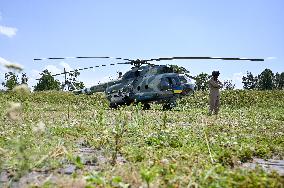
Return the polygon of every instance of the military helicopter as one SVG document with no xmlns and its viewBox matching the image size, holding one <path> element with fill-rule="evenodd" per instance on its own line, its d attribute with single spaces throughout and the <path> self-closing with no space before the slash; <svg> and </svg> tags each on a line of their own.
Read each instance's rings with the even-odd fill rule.
<svg viewBox="0 0 284 188">
<path fill-rule="evenodd" d="M 105 92 L 111 108 L 116 108 L 121 105 L 127 105 L 141 103 L 143 104 L 143 109 L 150 109 L 150 103 L 158 103 L 162 104 L 164 110 L 172 109 L 176 104 L 177 99 L 194 93 L 195 84 L 191 80 L 195 79 L 187 74 L 180 74 L 175 72 L 171 66 L 153 64 L 153 62 L 176 60 L 236 60 L 259 61 L 264 61 L 264 59 L 236 58 L 208 57 L 177 57 L 159 58 L 142 60 L 138 59 L 137 60 L 109 57 L 98 57 L 67 57 L 63 58 L 59 57 L 51 58 L 40 58 L 34 59 L 34 61 L 45 60 L 57 60 L 74 58 L 72 59 L 109 59 L 122 60 L 126 62 L 111 63 L 108 65 L 124 64 L 132 65 L 131 70 L 127 71 L 124 75 L 120 74 L 118 79 L 101 84 L 96 85 L 89 88 L 85 88 L 81 90 L 75 90 L 74 94 L 92 94 L 96 92 Z M 72 71 L 56 74 L 51 76 L 56 76 L 81 70 L 92 69 L 101 66 L 97 65 L 97 66 L 78 69 Z M 108 66 L 106 65 L 100 65 L 103 67 Z"/>
</svg>

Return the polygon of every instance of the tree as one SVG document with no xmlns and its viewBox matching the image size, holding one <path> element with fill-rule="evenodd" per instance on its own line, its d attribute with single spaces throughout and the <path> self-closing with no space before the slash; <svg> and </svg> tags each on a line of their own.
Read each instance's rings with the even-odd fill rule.
<svg viewBox="0 0 284 188">
<path fill-rule="evenodd" d="M 189 71 L 185 68 L 181 66 L 175 65 L 169 65 L 169 66 L 173 71 L 175 73 L 182 74 L 189 73 Z"/>
<path fill-rule="evenodd" d="M 3 86 L 7 88 L 7 90 L 11 90 L 16 86 L 22 84 L 27 84 L 28 78 L 26 75 L 26 73 L 22 73 L 21 79 L 21 83 L 19 80 L 20 80 L 18 75 L 16 73 L 12 72 L 7 72 L 9 73 L 5 73 L 5 79 L 6 81 L 2 83 Z"/>
<path fill-rule="evenodd" d="M 83 89 L 85 87 L 83 82 L 77 80 L 77 79 L 80 74 L 81 73 L 77 70 L 75 70 L 75 71 L 71 73 L 69 71 L 68 75 L 69 77 L 61 84 L 61 88 L 64 89 L 64 88 L 67 84 L 68 89 L 67 87 L 68 91 L 72 90 L 70 91 L 77 89 Z"/>
<path fill-rule="evenodd" d="M 40 75 L 42 75 L 40 79 L 39 80 L 39 81 L 35 87 L 34 85 L 34 91 L 38 91 L 55 90 L 60 90 L 60 83 L 59 81 L 54 79 L 54 78 L 48 70 L 44 70 Z"/>
<path fill-rule="evenodd" d="M 223 84 L 223 89 L 226 90 L 231 90 L 235 89 L 235 84 L 232 83 L 232 80 L 225 80 Z"/>
<path fill-rule="evenodd" d="M 275 89 L 279 89 L 280 90 L 284 89 L 284 72 L 283 72 L 280 74 L 277 72 L 274 77 L 274 83 Z"/>
<path fill-rule="evenodd" d="M 269 69 L 265 69 L 259 76 L 258 74 L 258 86 L 257 86 L 259 90 L 271 90 L 275 88 L 274 81 L 274 76 L 273 72 Z"/>
<path fill-rule="evenodd" d="M 7 72 L 9 73 L 5 73 L 5 82 L 2 83 L 3 86 L 7 88 L 7 90 L 12 90 L 15 86 L 19 85 L 19 83 L 18 79 L 19 79 L 18 75 L 17 75 L 13 72 Z"/>
<path fill-rule="evenodd" d="M 258 77 L 254 76 L 253 75 L 251 72 L 247 72 L 247 76 L 243 76 L 242 79 L 242 83 L 244 84 L 243 87 L 245 89 L 251 90 L 252 89 L 256 89 L 257 87 L 258 81 Z"/>
<path fill-rule="evenodd" d="M 28 78 L 26 74 L 27 73 L 22 73 L 21 80 L 21 84 L 27 84 L 28 80 Z"/>
<path fill-rule="evenodd" d="M 201 90 L 203 91 L 208 90 L 208 82 L 210 78 L 210 77 L 207 73 L 203 73 L 202 71 L 202 73 L 198 75 L 195 77 L 196 81 L 195 83 L 196 85 L 196 90 Z"/>
</svg>

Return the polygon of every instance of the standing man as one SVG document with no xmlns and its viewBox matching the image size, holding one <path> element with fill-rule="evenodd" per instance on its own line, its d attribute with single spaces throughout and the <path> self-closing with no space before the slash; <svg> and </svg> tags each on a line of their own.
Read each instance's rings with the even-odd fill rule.
<svg viewBox="0 0 284 188">
<path fill-rule="evenodd" d="M 213 111 L 215 115 L 217 115 L 219 110 L 220 104 L 220 93 L 219 89 L 223 87 L 223 84 L 218 80 L 218 76 L 220 75 L 219 71 L 213 71 L 212 73 L 212 77 L 209 81 L 208 83 L 210 91 L 209 98 L 209 115 L 213 115 L 212 114 Z"/>
</svg>

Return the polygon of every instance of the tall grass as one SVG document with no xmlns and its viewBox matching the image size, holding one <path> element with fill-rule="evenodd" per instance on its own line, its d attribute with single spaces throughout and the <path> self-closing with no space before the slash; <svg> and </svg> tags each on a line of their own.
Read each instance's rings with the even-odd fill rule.
<svg viewBox="0 0 284 188">
<path fill-rule="evenodd" d="M 117 110 L 109 109 L 108 103 L 103 94 L 77 96 L 70 93 L 56 92 L 42 92 L 23 95 L 15 92 L 5 93 L 0 93 L 0 163 L 1 172 L 9 174 L 8 178 L 12 183 L 27 177 L 28 173 L 42 171 L 57 177 L 37 184 L 30 181 L 29 185 L 48 186 L 53 187 L 62 185 L 63 180 L 67 186 L 76 180 L 80 179 L 80 186 L 101 187 L 137 187 L 141 186 L 154 187 L 276 187 L 283 187 L 284 179 L 275 173 L 268 173 L 258 168 L 254 170 L 243 168 L 242 163 L 251 161 L 255 157 L 267 159 L 269 158 L 282 159 L 284 155 L 284 91 L 247 91 L 238 90 L 221 92 L 221 110 L 218 116 L 207 116 L 208 100 L 208 93 L 197 92 L 193 95 L 178 101 L 178 106 L 171 111 L 162 111 L 160 105 L 152 104 L 152 110 L 142 110 L 141 105 L 121 107 Z M 78 141 L 83 141 L 87 147 L 92 148 L 97 161 L 95 171 L 82 161 L 85 159 L 78 158 L 80 148 Z M 16 102 L 21 104 L 21 108 L 16 119 L 11 119 L 7 114 L 10 102 Z M 56 173 L 69 164 L 77 166 L 71 177 Z"/>
</svg>

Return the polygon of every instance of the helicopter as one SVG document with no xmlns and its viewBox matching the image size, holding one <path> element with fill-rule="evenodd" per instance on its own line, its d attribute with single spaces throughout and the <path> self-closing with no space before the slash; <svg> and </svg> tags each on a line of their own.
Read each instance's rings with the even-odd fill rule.
<svg viewBox="0 0 284 188">
<path fill-rule="evenodd" d="M 55 60 L 75 58 L 76 59 L 109 59 L 122 60 L 126 62 L 110 63 L 109 65 L 124 64 L 128 64 L 132 66 L 130 71 L 129 69 L 123 76 L 121 72 L 118 79 L 79 90 L 74 90 L 73 94 L 92 94 L 98 92 L 104 92 L 109 102 L 109 106 L 112 108 L 117 108 L 118 106 L 142 103 L 143 105 L 143 109 L 150 109 L 150 104 L 155 103 L 162 104 L 164 110 L 169 110 L 176 106 L 177 99 L 193 94 L 195 90 L 195 84 L 193 83 L 194 77 L 191 76 L 185 73 L 181 74 L 176 72 L 171 66 L 165 65 L 159 65 L 152 63 L 154 62 L 174 60 L 232 60 L 259 61 L 264 61 L 264 59 L 238 58 L 207 57 L 173 57 L 149 59 L 142 60 L 138 59 L 134 60 L 121 58 L 107 57 L 101 57 L 97 56 L 91 57 L 85 57 L 67 57 L 63 58 L 59 57 L 51 58 L 40 58 L 34 59 L 34 61 L 47 60 Z M 73 73 L 79 70 L 93 69 L 101 66 L 97 65 L 97 66 L 78 69 L 72 71 L 56 74 L 51 76 L 56 76 L 68 73 Z M 106 65 L 100 65 L 103 67 L 108 66 Z"/>
</svg>

